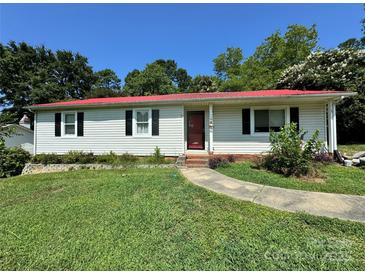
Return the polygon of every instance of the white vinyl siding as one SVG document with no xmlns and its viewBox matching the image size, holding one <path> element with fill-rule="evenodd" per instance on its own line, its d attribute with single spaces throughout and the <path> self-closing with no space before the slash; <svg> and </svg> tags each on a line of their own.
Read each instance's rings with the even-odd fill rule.
<svg viewBox="0 0 365 274">
<path fill-rule="evenodd" d="M 270 149 L 269 136 L 262 136 L 253 134 L 249 135 L 242 135 L 242 109 L 251 107 L 246 105 L 244 106 L 214 106 L 214 128 L 213 141 L 214 153 L 220 154 L 225 154 L 229 153 L 236 154 L 255 154 L 265 152 Z M 320 130 L 319 138 L 325 141 L 325 108 L 324 104 L 303 104 L 295 107 L 299 107 L 299 121 L 300 127 L 309 132 L 305 135 L 305 141 L 313 134 L 316 129 Z M 289 108 L 292 105 L 288 105 Z"/>
<path fill-rule="evenodd" d="M 118 154 L 128 153 L 136 155 L 151 155 L 157 145 L 161 149 L 161 153 L 167 156 L 176 156 L 184 152 L 184 137 L 183 106 L 164 106 L 162 107 L 152 107 L 160 110 L 159 131 L 159 136 L 150 136 L 142 137 L 126 136 L 125 131 L 125 109 L 120 108 L 88 109 L 83 110 L 84 114 L 84 136 L 72 138 L 59 137 L 55 137 L 54 116 L 55 111 L 37 112 L 37 153 L 54 153 L 63 154 L 71 150 L 82 151 L 86 152 L 91 151 L 96 154 L 108 153 L 112 151 Z M 134 108 L 127 108 L 129 110 Z"/>
</svg>

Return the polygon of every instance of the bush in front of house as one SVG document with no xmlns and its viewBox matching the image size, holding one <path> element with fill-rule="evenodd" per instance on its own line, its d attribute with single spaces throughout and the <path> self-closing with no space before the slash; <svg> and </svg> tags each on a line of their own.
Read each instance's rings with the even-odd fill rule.
<svg viewBox="0 0 365 274">
<path fill-rule="evenodd" d="M 166 163 L 165 158 L 166 157 L 162 154 L 161 153 L 160 148 L 156 146 L 154 152 L 151 156 L 147 158 L 147 163 L 154 164 L 162 164 Z"/>
<path fill-rule="evenodd" d="M 9 148 L 5 147 L 5 142 L 1 139 L 0 140 L 0 176 L 1 178 L 13 176 L 21 174 L 22 171 L 26 163 L 30 160 L 31 156 L 30 153 L 19 147 L 15 147 Z"/>
<path fill-rule="evenodd" d="M 210 157 L 208 164 L 209 168 L 214 169 L 218 168 L 219 167 L 223 167 L 228 165 L 229 161 L 228 159 L 221 156 L 215 156 L 211 158 Z"/>
<path fill-rule="evenodd" d="M 62 162 L 65 164 L 89 164 L 94 163 L 97 161 L 97 157 L 91 152 L 74 151 L 70 151 L 68 152 L 62 156 Z"/>
<path fill-rule="evenodd" d="M 42 164 L 46 165 L 51 164 L 59 164 L 63 163 L 62 156 L 63 155 L 59 155 L 52 153 L 46 154 L 48 153 L 44 153 L 40 154 L 37 154 L 32 157 L 31 162 L 35 164 Z"/>
<path fill-rule="evenodd" d="M 118 155 L 115 153 L 111 151 L 107 154 L 105 154 L 96 156 L 96 159 L 97 163 L 106 164 L 115 165 L 132 164 L 138 161 L 138 157 L 135 156 L 127 153 L 121 154 L 123 155 Z"/>
<path fill-rule="evenodd" d="M 132 155 L 127 153 L 120 155 L 118 155 L 111 151 L 110 153 L 101 155 L 95 155 L 91 152 L 74 151 L 70 151 L 63 155 L 58 155 L 53 153 L 49 154 L 44 154 L 46 153 L 34 155 L 31 160 L 32 163 L 39 164 L 49 165 L 50 164 L 94 164 L 98 163 L 101 164 L 118 165 L 129 164 L 134 163 L 138 161 L 138 157 Z"/>
<path fill-rule="evenodd" d="M 314 160 L 320 152 L 323 145 L 321 141 L 318 139 L 319 131 L 315 131 L 309 140 L 304 145 L 302 139 L 306 133 L 301 128 L 298 132 L 295 122 L 290 124 L 286 125 L 278 132 L 271 132 L 270 135 L 271 149 L 269 154 L 262 159 L 261 164 L 265 168 L 274 172 L 288 176 L 294 175 L 297 176 L 309 175 L 315 172 Z"/>
</svg>

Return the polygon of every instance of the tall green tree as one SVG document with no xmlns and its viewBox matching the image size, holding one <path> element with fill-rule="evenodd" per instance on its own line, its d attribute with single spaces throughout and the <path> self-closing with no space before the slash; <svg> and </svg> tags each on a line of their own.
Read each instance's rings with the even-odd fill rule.
<svg viewBox="0 0 365 274">
<path fill-rule="evenodd" d="M 176 88 L 163 67 L 155 63 L 147 65 L 143 71 L 134 70 L 126 76 L 123 91 L 124 94 L 130 96 L 137 96 L 148 95 L 165 94 L 177 92 L 177 88 Z"/>
<path fill-rule="evenodd" d="M 18 44 L 12 41 L 7 45 L 0 44 L 0 104 L 11 112 L 16 113 L 19 120 L 24 112 L 24 107 L 36 103 L 44 103 L 70 99 L 83 99 L 89 91 L 94 81 L 93 71 L 89 65 L 87 59 L 79 54 L 64 50 L 53 52 L 43 46 L 39 47 L 33 47 L 23 42 Z"/>
<path fill-rule="evenodd" d="M 93 88 L 101 88 L 113 90 L 117 91 L 121 89 L 121 81 L 120 79 L 114 71 L 110 69 L 103 69 L 105 70 L 101 70 L 94 73 L 95 78 L 95 82 L 93 86 Z"/>
<path fill-rule="evenodd" d="M 182 68 L 178 68 L 176 61 L 169 59 L 167 60 L 159 59 L 154 62 L 151 64 L 156 64 L 164 68 L 166 74 L 170 79 L 179 92 L 186 92 L 188 89 L 191 83 L 192 77 L 188 74 L 186 70 Z"/>
<path fill-rule="evenodd" d="M 299 25 L 289 25 L 284 36 L 278 31 L 267 38 L 261 45 L 257 47 L 253 55 L 248 58 L 240 65 L 239 52 L 236 48 L 234 56 L 236 56 L 233 68 L 234 73 L 227 73 L 230 71 L 224 69 L 226 56 L 229 56 L 228 52 L 215 58 L 215 69 L 217 73 L 223 80 L 220 89 L 224 91 L 245 90 L 253 90 L 274 88 L 282 72 L 287 68 L 302 61 L 313 51 L 317 50 L 318 34 L 315 25 L 309 28 Z M 233 54 L 231 49 L 231 56 Z"/>
<path fill-rule="evenodd" d="M 120 79 L 113 70 L 109 69 L 103 69 L 105 70 L 101 70 L 94 73 L 95 80 L 94 84 L 93 84 L 90 92 L 87 96 L 87 98 L 101 98 L 121 96 L 121 81 Z"/>
<path fill-rule="evenodd" d="M 139 95 L 164 94 L 178 92 L 187 92 L 191 84 L 191 77 L 184 68 L 178 68 L 177 63 L 173 60 L 167 60 L 159 59 L 148 65 L 142 70 L 134 70 L 127 74 L 123 90 L 124 94 L 132 96 Z"/>
<path fill-rule="evenodd" d="M 191 92 L 213 92 L 218 91 L 219 81 L 218 77 L 203 75 L 197 75 L 197 76 L 193 78 L 192 83 L 190 89 Z"/>
<path fill-rule="evenodd" d="M 218 55 L 218 57 L 213 60 L 214 66 L 214 71 L 215 71 L 218 78 L 223 81 L 237 77 L 240 73 L 240 68 L 242 64 L 243 58 L 243 54 L 241 49 L 240 48 L 236 48 L 230 47 L 232 48 L 227 48 L 225 53 Z"/>
</svg>

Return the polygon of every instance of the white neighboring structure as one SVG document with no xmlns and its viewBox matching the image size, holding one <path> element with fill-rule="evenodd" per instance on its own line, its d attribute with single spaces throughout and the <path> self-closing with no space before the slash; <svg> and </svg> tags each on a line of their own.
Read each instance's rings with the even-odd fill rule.
<svg viewBox="0 0 365 274">
<path fill-rule="evenodd" d="M 33 154 L 34 146 L 34 134 L 33 130 L 30 129 L 30 120 L 25 114 L 21 120 L 20 120 L 19 124 L 13 124 L 7 125 L 7 127 L 11 127 L 13 128 L 13 132 L 12 136 L 5 138 L 5 146 L 8 147 L 12 147 L 19 146 L 30 153 Z"/>
<path fill-rule="evenodd" d="M 269 130 L 278 131 L 284 124 L 295 122 L 308 133 L 305 138 L 309 138 L 315 130 L 319 129 L 319 137 L 327 146 L 331 153 L 337 148 L 335 105 L 344 97 L 354 95 L 355 93 L 336 91 L 267 90 L 261 91 L 234 92 L 188 93 L 147 96 L 100 98 L 44 104 L 29 106 L 35 113 L 35 140 L 34 153 L 55 153 L 62 154 L 74 150 L 103 154 L 112 151 L 118 154 L 128 153 L 136 155 L 151 155 L 157 145 L 165 156 L 175 156 L 192 153 L 207 154 L 253 154 L 265 152 L 270 148 L 269 137 Z"/>
</svg>

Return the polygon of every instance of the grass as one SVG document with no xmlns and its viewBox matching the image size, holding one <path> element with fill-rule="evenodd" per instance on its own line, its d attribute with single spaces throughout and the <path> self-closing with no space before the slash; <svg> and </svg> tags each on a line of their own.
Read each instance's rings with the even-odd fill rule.
<svg viewBox="0 0 365 274">
<path fill-rule="evenodd" d="M 210 192 L 186 182 L 176 169 L 127 169 L 95 171 L 87 170 L 59 173 L 32 175 L 0 180 L 0 270 L 7 270 L 365 270 L 365 224 L 284 212 L 237 200 Z"/>
<path fill-rule="evenodd" d="M 365 151 L 365 144 L 351 144 L 347 145 L 338 145 L 338 148 L 340 152 L 348 155 L 352 155 L 357 152 L 361 151 Z"/>
<path fill-rule="evenodd" d="M 287 177 L 268 171 L 255 169 L 250 162 L 244 162 L 238 163 L 231 164 L 225 167 L 221 167 L 216 170 L 228 176 L 242 180 L 267 185 L 302 190 L 323 192 L 338 193 L 361 195 L 365 195 L 365 170 L 355 167 L 346 167 L 336 164 L 323 165 L 320 169 L 320 172 L 324 178 L 321 180 L 306 180 L 293 177 Z"/>
</svg>

